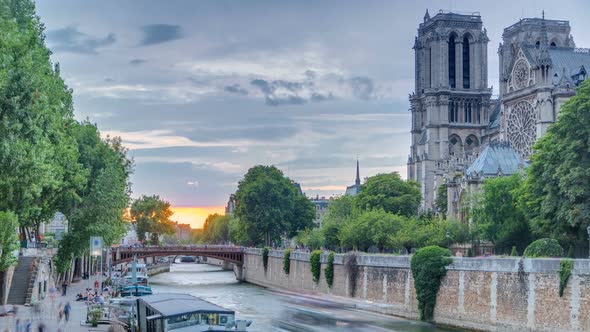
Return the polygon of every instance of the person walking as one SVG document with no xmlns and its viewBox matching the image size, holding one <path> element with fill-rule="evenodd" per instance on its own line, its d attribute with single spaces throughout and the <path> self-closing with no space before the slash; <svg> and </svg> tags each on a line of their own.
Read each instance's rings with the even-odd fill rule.
<svg viewBox="0 0 590 332">
<path fill-rule="evenodd" d="M 32 323 L 30 319 L 27 319 L 25 326 L 25 332 L 32 332 Z"/>
<path fill-rule="evenodd" d="M 16 319 L 15 328 L 15 332 L 23 332 L 23 326 L 20 319 L 18 318 Z"/>
<path fill-rule="evenodd" d="M 64 312 L 66 323 L 69 322 L 71 307 L 70 303 L 68 302 L 67 302 L 64 308 Z"/>
<path fill-rule="evenodd" d="M 66 296 L 67 292 L 67 285 L 68 287 L 67 281 L 64 280 L 63 284 L 62 282 L 62 296 Z"/>
</svg>

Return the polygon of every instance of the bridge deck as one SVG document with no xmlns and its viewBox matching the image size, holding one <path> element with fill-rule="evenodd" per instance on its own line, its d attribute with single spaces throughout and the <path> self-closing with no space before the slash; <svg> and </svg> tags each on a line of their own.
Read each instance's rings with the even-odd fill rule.
<svg viewBox="0 0 590 332">
<path fill-rule="evenodd" d="M 241 265 L 243 261 L 244 248 L 236 246 L 212 245 L 187 245 L 185 246 L 150 246 L 134 248 L 119 247 L 112 250 L 112 260 L 113 264 L 119 264 L 131 261 L 135 258 L 140 258 L 185 255 L 208 257 L 227 261 Z"/>
</svg>

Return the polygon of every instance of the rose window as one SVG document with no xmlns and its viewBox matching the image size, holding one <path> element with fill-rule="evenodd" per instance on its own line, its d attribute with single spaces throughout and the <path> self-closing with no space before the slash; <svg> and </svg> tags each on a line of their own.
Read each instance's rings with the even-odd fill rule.
<svg viewBox="0 0 590 332">
<path fill-rule="evenodd" d="M 519 60 L 514 67 L 513 73 L 512 77 L 513 77 L 514 86 L 519 89 L 525 88 L 528 84 L 529 80 L 529 68 L 527 64 L 524 60 Z"/>
<path fill-rule="evenodd" d="M 525 101 L 521 101 L 513 107 L 507 119 L 507 136 L 512 146 L 522 157 L 527 158 L 531 155 L 531 148 L 536 139 L 536 119 L 534 110 L 531 104 Z"/>
</svg>

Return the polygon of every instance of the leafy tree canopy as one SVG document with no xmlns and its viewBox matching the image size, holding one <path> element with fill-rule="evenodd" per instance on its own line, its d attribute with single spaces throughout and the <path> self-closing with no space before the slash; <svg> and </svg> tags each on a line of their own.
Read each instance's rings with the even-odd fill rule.
<svg viewBox="0 0 590 332">
<path fill-rule="evenodd" d="M 409 217 L 417 214 L 418 208 L 421 201 L 421 196 L 418 183 L 410 180 L 406 181 L 402 180 L 398 172 L 386 174 L 379 174 L 370 178 L 360 187 L 360 191 L 355 198 L 355 203 L 356 207 L 362 210 L 382 209 L 386 212 L 397 214 Z"/>
<path fill-rule="evenodd" d="M 526 245 L 531 242 L 531 236 L 529 226 L 526 219 L 525 214 L 518 203 L 518 199 L 522 191 L 523 177 L 519 174 L 515 174 L 511 176 L 486 179 L 483 184 L 482 189 L 482 193 L 477 202 L 473 212 L 473 216 L 475 232 L 484 239 L 492 241 L 496 245 L 496 249 L 508 253 L 514 245 L 521 252 L 524 250 Z"/>
<path fill-rule="evenodd" d="M 574 242 L 581 243 L 587 239 L 586 228 L 590 222 L 590 80 L 586 80 L 578 88 L 575 96 L 571 97 L 562 107 L 557 121 L 550 126 L 546 134 L 535 143 L 527 178 L 523 204 L 528 216 L 531 220 L 532 231 L 539 236 L 548 236 L 566 242 Z"/>
<path fill-rule="evenodd" d="M 237 207 L 235 213 L 239 220 L 234 228 L 237 233 L 235 237 L 240 243 L 250 245 L 258 245 L 262 244 L 269 245 L 273 243 L 278 244 L 282 235 L 294 236 L 299 231 L 313 226 L 313 219 L 315 215 L 314 205 L 298 191 L 292 181 L 283 175 L 281 171 L 274 166 L 256 166 L 249 169 L 239 184 L 236 194 Z"/>
<path fill-rule="evenodd" d="M 136 224 L 136 228 L 138 240 L 143 241 L 146 239 L 146 233 L 150 233 L 150 239 L 152 244 L 159 244 L 159 236 L 165 234 L 171 234 L 175 232 L 175 224 L 170 218 L 173 214 L 170 203 L 161 199 L 158 195 L 149 196 L 143 195 L 132 203 L 130 211 L 130 217 Z"/>
</svg>

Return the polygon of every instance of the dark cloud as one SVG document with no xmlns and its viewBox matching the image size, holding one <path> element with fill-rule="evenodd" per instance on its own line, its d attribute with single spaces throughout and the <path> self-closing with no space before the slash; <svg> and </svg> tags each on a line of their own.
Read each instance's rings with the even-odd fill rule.
<svg viewBox="0 0 590 332">
<path fill-rule="evenodd" d="M 232 84 L 234 85 L 226 86 L 224 87 L 224 91 L 231 93 L 244 95 L 248 95 L 248 91 L 240 86 L 239 84 Z"/>
<path fill-rule="evenodd" d="M 328 100 L 333 98 L 332 93 L 324 94 L 315 91 L 315 84 L 309 80 L 303 82 L 280 80 L 269 81 L 261 79 L 255 79 L 250 82 L 250 84 L 258 88 L 263 95 L 264 95 L 266 104 L 271 106 L 288 105 L 299 105 L 304 104 L 307 102 L 319 102 Z M 309 78 L 312 72 L 307 70 L 306 75 Z"/>
<path fill-rule="evenodd" d="M 133 59 L 129 61 L 129 64 L 134 65 L 138 65 L 142 64 L 146 62 L 146 60 L 142 59 Z"/>
<path fill-rule="evenodd" d="M 47 31 L 46 37 L 53 51 L 60 52 L 67 52 L 85 54 L 98 54 L 97 49 L 114 44 L 116 40 L 116 37 L 114 33 L 110 33 L 105 37 L 97 37 L 89 35 L 79 31 L 77 27 L 71 26 L 60 29 Z"/>
<path fill-rule="evenodd" d="M 151 25 L 146 25 L 141 28 L 143 32 L 143 38 L 139 44 L 143 46 L 158 44 L 180 39 L 183 37 L 182 27 L 178 25 L 160 24 L 149 24 Z"/>
<path fill-rule="evenodd" d="M 349 80 L 349 83 L 352 89 L 353 93 L 356 97 L 361 99 L 366 100 L 370 99 L 374 90 L 374 85 L 372 79 L 365 77 L 354 77 Z"/>
</svg>

